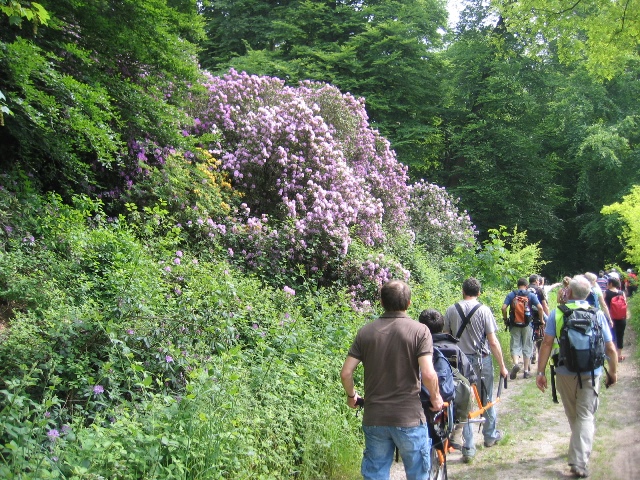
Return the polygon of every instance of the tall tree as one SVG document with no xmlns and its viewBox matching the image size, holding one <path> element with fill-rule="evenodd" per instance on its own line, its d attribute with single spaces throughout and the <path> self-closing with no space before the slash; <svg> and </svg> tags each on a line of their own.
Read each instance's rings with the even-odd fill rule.
<svg viewBox="0 0 640 480">
<path fill-rule="evenodd" d="M 0 142 L 3 146 L 0 168 L 4 170 L 17 167 L 42 182 L 46 187 L 66 191 L 113 191 L 141 171 L 140 161 L 154 158 L 152 145 L 177 145 L 181 142 L 180 123 L 186 116 L 177 109 L 189 86 L 199 75 L 194 42 L 202 32 L 195 0 L 106 0 L 98 2 L 75 0 L 42 0 L 42 5 L 51 16 L 47 24 L 34 31 L 13 25 L 10 17 L 0 15 L 0 89 L 6 97 L 6 106 L 13 114 L 0 129 Z"/>
<path fill-rule="evenodd" d="M 630 70 L 612 82 L 598 83 L 580 64 L 562 65 L 553 44 L 539 57 L 528 56 L 528 46 L 506 29 L 502 17 L 494 15 L 488 6 L 478 2 L 463 12 L 456 39 L 446 53 L 446 60 L 453 66 L 450 89 L 453 101 L 444 113 L 447 147 L 443 170 L 438 173 L 439 181 L 460 197 L 483 236 L 488 229 L 500 224 L 527 230 L 531 240 L 541 242 L 545 257 L 553 261 L 551 268 L 556 273 L 598 267 L 615 259 L 621 250 L 615 231 L 619 224 L 599 214 L 601 207 L 620 198 L 634 182 L 638 172 L 637 155 L 637 75 Z"/>
<path fill-rule="evenodd" d="M 436 162 L 441 148 L 440 120 L 436 106 L 441 95 L 439 88 L 443 67 L 435 53 L 442 45 L 441 28 L 445 25 L 446 16 L 443 0 L 342 1 L 314 0 L 269 1 L 259 0 L 235 2 L 211 0 L 204 5 L 208 38 L 201 56 L 202 65 L 215 72 L 226 71 L 230 65 L 237 70 L 256 74 L 276 76 L 292 84 L 305 79 L 321 80 L 335 85 L 341 89 L 366 98 L 370 120 L 384 135 L 389 137 L 401 161 L 417 170 Z"/>
<path fill-rule="evenodd" d="M 529 46 L 538 51 L 545 49 L 549 43 L 557 43 L 560 61 L 566 62 L 585 59 L 588 70 L 597 77 L 610 79 L 616 74 L 622 71 L 628 61 L 633 58 L 638 59 L 639 51 L 638 46 L 640 35 L 640 0 L 578 0 L 569 2 L 561 0 L 528 0 L 524 1 L 502 0 L 492 0 L 504 17 L 508 28 L 523 38 L 530 38 Z"/>
<path fill-rule="evenodd" d="M 450 77 L 453 102 L 446 112 L 447 151 L 440 177 L 445 185 L 462 198 L 463 205 L 470 211 L 473 221 L 483 233 L 499 224 L 528 230 L 533 239 L 540 238 L 546 232 L 557 232 L 561 225 L 554 211 L 559 199 L 548 160 L 541 149 L 541 138 L 537 130 L 545 112 L 539 98 L 544 90 L 539 66 L 522 54 L 521 47 L 514 38 L 505 31 L 500 20 L 496 26 L 478 24 L 472 28 L 465 29 L 447 51 L 446 57 L 452 68 Z"/>
</svg>

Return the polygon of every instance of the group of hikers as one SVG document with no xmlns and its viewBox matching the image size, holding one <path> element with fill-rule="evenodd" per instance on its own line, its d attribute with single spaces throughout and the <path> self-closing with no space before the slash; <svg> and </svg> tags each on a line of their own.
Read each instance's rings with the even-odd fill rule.
<svg viewBox="0 0 640 480">
<path fill-rule="evenodd" d="M 365 480 L 388 480 L 395 451 L 401 456 L 407 480 L 429 479 L 432 440 L 429 435 L 428 419 L 430 413 L 440 411 L 444 405 L 436 359 L 442 355 L 438 347 L 454 345 L 472 368 L 464 375 L 471 376 L 483 386 L 478 390 L 483 414 L 482 429 L 484 448 L 491 448 L 504 438 L 504 432 L 497 428 L 496 413 L 493 405 L 494 361 L 501 380 L 516 379 L 522 369 L 524 379 L 532 377 L 531 366 L 537 364 L 536 385 L 543 393 L 547 388 L 547 365 L 551 358 L 550 376 L 554 402 L 559 391 L 571 431 L 568 455 L 569 470 L 577 478 L 589 476 L 588 463 L 593 441 L 600 380 L 604 369 L 607 388 L 617 382 L 617 361 L 623 361 L 622 349 L 626 317 L 626 296 L 614 271 L 606 276 L 602 273 L 601 277 L 591 274 L 564 277 L 563 282 L 545 288 L 543 278 L 537 275 L 518 279 L 516 290 L 509 292 L 502 305 L 502 315 L 510 335 L 511 370 L 507 369 L 497 335 L 498 325 L 491 309 L 478 301 L 482 286 L 476 278 L 467 278 L 462 285 L 462 300 L 447 308 L 444 315 L 434 309 L 424 310 L 416 323 L 407 313 L 411 300 L 411 289 L 404 281 L 392 280 L 381 286 L 380 300 L 385 313 L 358 331 L 342 367 L 341 378 L 349 407 L 356 408 L 363 403 L 354 386 L 354 373 L 359 364 L 363 363 L 366 400 L 362 423 L 365 442 L 361 473 Z M 450 448 L 459 450 L 465 463 L 472 462 L 476 453 L 471 421 L 458 421 L 448 436 Z M 550 311 L 547 293 L 558 287 L 558 307 Z M 420 398 L 421 386 L 428 391 L 428 401 L 425 407 Z M 624 319 L 621 315 L 618 297 L 625 301 Z M 601 290 L 599 278 L 606 278 L 606 290 Z"/>
</svg>

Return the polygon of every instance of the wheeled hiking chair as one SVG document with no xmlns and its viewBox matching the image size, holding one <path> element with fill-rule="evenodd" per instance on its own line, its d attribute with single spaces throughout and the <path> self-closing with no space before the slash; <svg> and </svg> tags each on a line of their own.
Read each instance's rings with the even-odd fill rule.
<svg viewBox="0 0 640 480">
<path fill-rule="evenodd" d="M 446 457 L 449 450 L 449 438 L 454 426 L 453 403 L 445 402 L 441 410 L 435 413 L 429 409 L 430 404 L 423 404 L 423 408 L 425 412 L 430 437 L 432 441 L 430 456 L 431 463 L 429 480 L 448 480 Z"/>
</svg>

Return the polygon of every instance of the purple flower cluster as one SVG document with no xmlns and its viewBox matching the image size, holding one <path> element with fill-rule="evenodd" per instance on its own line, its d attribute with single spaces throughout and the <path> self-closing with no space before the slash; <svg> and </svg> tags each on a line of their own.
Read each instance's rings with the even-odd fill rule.
<svg viewBox="0 0 640 480">
<path fill-rule="evenodd" d="M 410 225 L 415 234 L 417 243 L 433 253 L 451 253 L 456 246 L 464 246 L 469 247 L 474 244 L 477 231 L 466 210 L 461 213 L 457 206 L 458 200 L 454 199 L 443 187 L 421 180 L 411 186 Z"/>
<path fill-rule="evenodd" d="M 195 135 L 220 131 L 227 149 L 221 153 L 222 164 L 236 188 L 247 193 L 247 209 L 290 224 L 292 230 L 280 233 L 291 243 L 294 252 L 308 251 L 311 239 L 324 238 L 323 245 L 333 257 L 345 255 L 353 235 L 369 246 L 384 242 L 384 225 L 400 229 L 408 223 L 407 205 L 409 198 L 406 168 L 398 162 L 387 141 L 369 126 L 363 101 L 342 93 L 336 87 L 307 81 L 290 88 L 277 78 L 252 76 L 232 70 L 222 78 L 211 77 L 207 86 L 210 92 L 209 105 L 199 115 L 193 131 Z"/>
<path fill-rule="evenodd" d="M 352 304 L 356 307 L 360 306 L 360 300 L 367 299 L 373 300 L 377 298 L 379 289 L 383 284 L 392 279 L 400 279 L 405 281 L 409 281 L 410 273 L 401 263 L 381 253 L 377 254 L 369 254 L 365 260 L 361 261 L 354 259 L 348 262 L 347 273 L 347 278 L 350 284 L 349 291 L 352 297 Z"/>
</svg>

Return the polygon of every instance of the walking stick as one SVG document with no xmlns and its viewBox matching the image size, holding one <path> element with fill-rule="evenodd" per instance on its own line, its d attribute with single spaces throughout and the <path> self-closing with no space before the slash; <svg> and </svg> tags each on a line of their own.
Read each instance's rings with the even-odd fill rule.
<svg viewBox="0 0 640 480">
<path fill-rule="evenodd" d="M 555 367 L 552 362 L 550 365 L 550 374 L 551 384 L 552 396 L 552 400 L 555 404 L 559 403 L 557 396 L 557 394 L 555 378 L 556 373 L 555 372 Z"/>
</svg>

